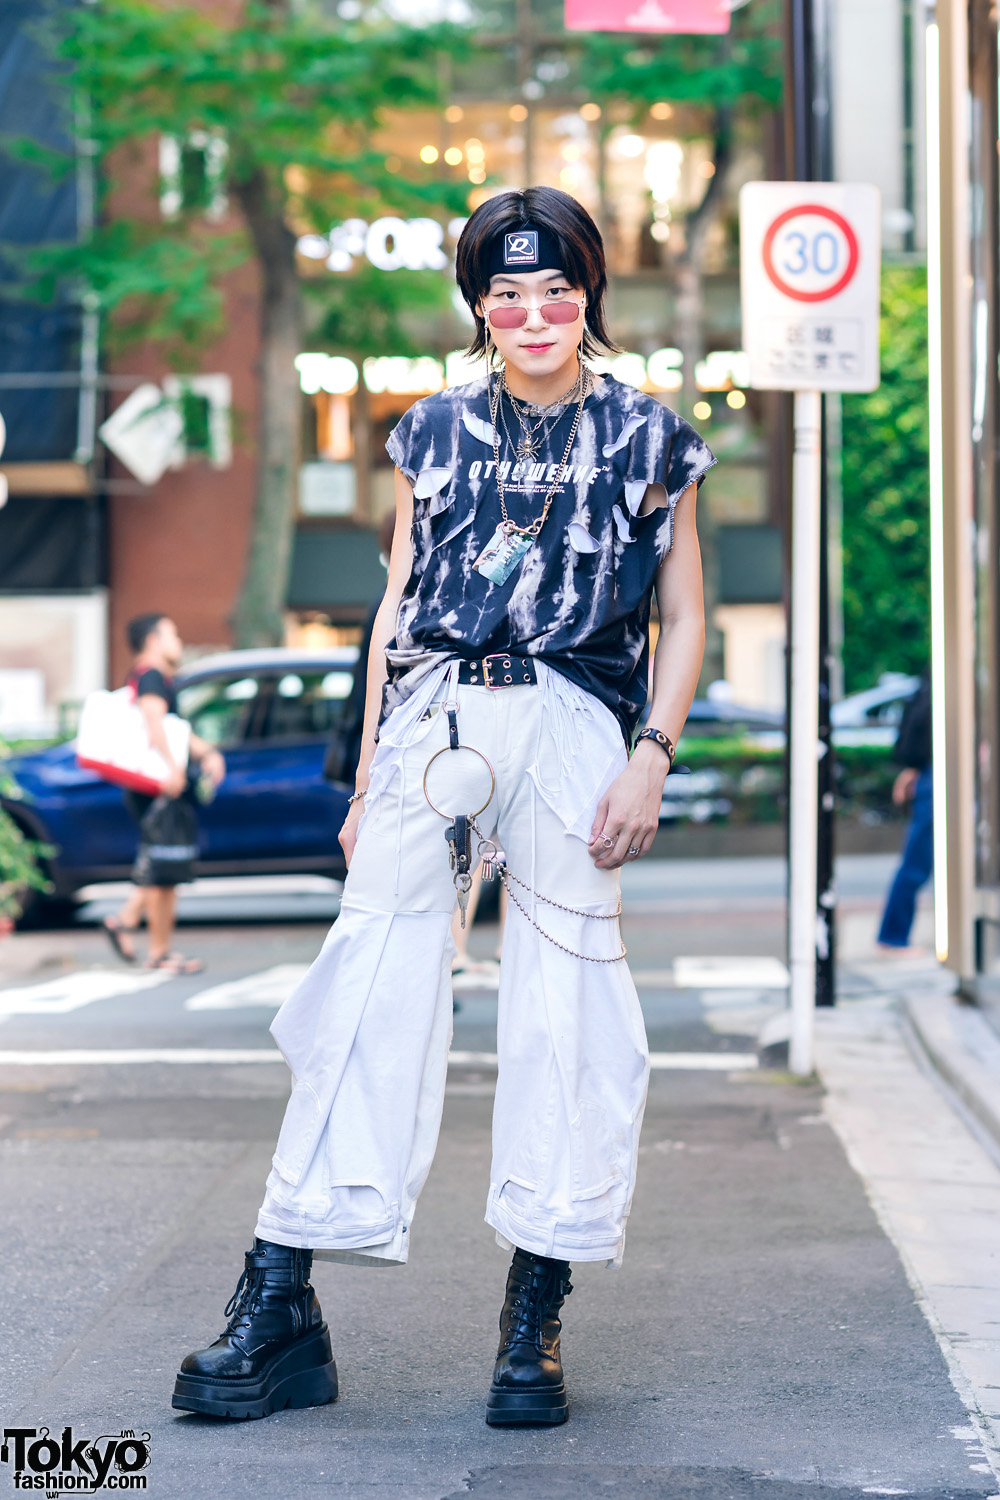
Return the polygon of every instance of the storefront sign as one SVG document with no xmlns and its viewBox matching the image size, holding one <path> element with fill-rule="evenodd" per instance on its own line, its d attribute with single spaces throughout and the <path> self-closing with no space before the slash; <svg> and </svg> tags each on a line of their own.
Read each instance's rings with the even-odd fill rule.
<svg viewBox="0 0 1000 1500">
<path fill-rule="evenodd" d="M 570 30 L 658 33 L 720 33 L 729 31 L 732 0 L 565 0 L 565 26 Z"/>
<path fill-rule="evenodd" d="M 864 184 L 747 183 L 740 194 L 741 290 L 743 313 L 743 345 L 750 361 L 750 383 L 754 388 L 803 391 L 871 391 L 879 385 L 880 195 L 875 187 Z"/>
<path fill-rule="evenodd" d="M 342 273 L 352 270 L 355 259 L 363 257 L 380 269 L 443 270 L 448 264 L 448 257 L 442 247 L 446 230 L 437 220 L 429 218 L 404 219 L 394 216 L 383 216 L 370 223 L 360 219 L 351 219 L 332 225 L 328 235 L 308 234 L 300 237 L 296 246 L 298 253 L 307 259 L 324 261 L 328 270 Z M 449 231 L 455 239 L 465 222 L 464 218 L 449 225 Z"/>
</svg>

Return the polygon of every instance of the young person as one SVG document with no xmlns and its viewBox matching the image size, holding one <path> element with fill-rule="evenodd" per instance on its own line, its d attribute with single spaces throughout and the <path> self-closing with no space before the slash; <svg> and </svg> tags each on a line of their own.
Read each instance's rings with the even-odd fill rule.
<svg viewBox="0 0 1000 1500">
<path fill-rule="evenodd" d="M 715 460 L 695 431 L 655 399 L 590 370 L 581 358 L 607 347 L 604 250 L 594 221 L 574 199 L 549 187 L 497 194 L 472 214 L 457 246 L 457 281 L 477 323 L 471 352 L 489 356 L 489 378 L 424 399 L 405 414 L 386 444 L 396 464 L 397 519 L 387 590 L 373 631 L 363 746 L 354 801 L 340 838 L 350 863 L 340 915 L 314 965 L 271 1027 L 295 1077 L 255 1233 L 225 1331 L 212 1346 L 183 1360 L 172 1403 L 182 1409 L 243 1418 L 336 1399 L 337 1381 L 328 1331 L 308 1277 L 313 1257 L 379 1266 L 406 1262 L 413 1211 L 433 1158 L 442 1108 L 452 1016 L 450 928 L 469 817 L 489 859 L 493 831 L 507 855 L 509 907 L 501 966 L 493 1163 L 485 1220 L 512 1254 L 486 1421 L 500 1426 L 560 1423 L 568 1414 L 558 1339 L 572 1260 L 621 1262 L 647 1084 L 648 1059 L 642 1015 L 618 936 L 619 866 L 647 852 L 657 828 L 663 784 L 697 684 L 704 638 L 700 559 L 695 522 L 696 487 Z M 655 588 L 661 621 L 648 728 L 632 743 L 648 690 L 648 609 Z"/>
<path fill-rule="evenodd" d="M 135 658 L 128 679 L 134 688 L 152 746 L 160 752 L 170 770 L 162 791 L 172 799 L 188 794 L 188 773 L 174 763 L 164 729 L 165 715 L 177 712 L 177 696 L 173 680 L 182 658 L 183 645 L 174 621 L 162 613 L 149 613 L 130 620 L 126 634 Z M 131 876 L 136 889 L 117 913 L 105 919 L 104 928 L 117 953 L 128 962 L 136 961 L 134 937 L 145 915 L 151 937 L 145 967 L 181 974 L 197 973 L 204 967 L 201 961 L 170 950 L 175 923 L 176 885 L 152 885 L 149 870 L 139 858 Z M 190 738 L 190 756 L 217 786 L 226 773 L 224 759 L 217 749 L 193 734 Z M 126 790 L 124 802 L 138 827 L 155 799 L 145 794 Z"/>
</svg>

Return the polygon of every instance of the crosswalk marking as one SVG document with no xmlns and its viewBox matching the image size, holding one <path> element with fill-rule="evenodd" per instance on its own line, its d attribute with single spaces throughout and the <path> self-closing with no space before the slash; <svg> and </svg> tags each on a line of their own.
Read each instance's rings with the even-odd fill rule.
<svg viewBox="0 0 1000 1500">
<path fill-rule="evenodd" d="M 284 1063 L 281 1053 L 271 1048 L 189 1048 L 132 1048 L 33 1050 L 0 1050 L 0 1066 L 116 1066 L 160 1063 L 171 1065 L 244 1065 Z M 714 1071 L 734 1072 L 758 1068 L 758 1059 L 755 1053 L 687 1053 L 655 1052 L 649 1057 L 653 1070 Z M 454 1051 L 449 1054 L 449 1065 L 461 1067 L 497 1067 L 497 1053 Z"/>
<path fill-rule="evenodd" d="M 184 1003 L 184 1008 L 191 1011 L 231 1009 L 252 1006 L 266 1006 L 276 1009 L 287 999 L 311 967 L 305 963 L 286 963 L 231 981 L 218 984 L 189 997 Z"/>
<path fill-rule="evenodd" d="M 673 970 L 674 984 L 684 989 L 737 988 L 771 989 L 788 988 L 789 976 L 786 966 L 778 958 L 757 956 L 732 957 L 700 956 L 679 956 L 674 959 Z"/>
<path fill-rule="evenodd" d="M 0 1020 L 12 1015 L 60 1015 L 99 1001 L 155 988 L 175 976 L 167 971 L 150 972 L 101 969 L 75 971 L 44 982 L 0 990 Z"/>
</svg>

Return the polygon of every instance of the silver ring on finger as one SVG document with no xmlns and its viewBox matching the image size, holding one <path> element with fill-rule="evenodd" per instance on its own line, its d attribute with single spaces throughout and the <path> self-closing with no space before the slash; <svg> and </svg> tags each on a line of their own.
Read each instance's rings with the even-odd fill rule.
<svg viewBox="0 0 1000 1500">
<path fill-rule="evenodd" d="M 628 852 L 629 856 L 636 857 L 640 852 L 638 847 L 634 845 L 630 845 L 627 852 Z"/>
<path fill-rule="evenodd" d="M 616 839 L 605 834 L 601 834 L 601 841 L 604 847 L 609 850 L 615 846 Z"/>
</svg>

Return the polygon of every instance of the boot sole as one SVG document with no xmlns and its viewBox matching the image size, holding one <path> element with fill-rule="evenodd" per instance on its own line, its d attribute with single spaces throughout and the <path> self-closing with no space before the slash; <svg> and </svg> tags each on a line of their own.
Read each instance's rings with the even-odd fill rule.
<svg viewBox="0 0 1000 1500">
<path fill-rule="evenodd" d="M 491 1387 L 486 1405 L 486 1421 L 489 1425 L 514 1426 L 557 1425 L 568 1421 L 569 1411 L 565 1387 L 534 1391 L 515 1391 L 505 1388 Z"/>
<path fill-rule="evenodd" d="M 339 1392 L 337 1370 L 332 1355 L 328 1326 L 324 1324 L 297 1340 L 273 1359 L 258 1376 L 250 1380 L 222 1380 L 180 1373 L 176 1378 L 171 1407 L 200 1414 L 237 1420 L 260 1419 L 280 1410 L 314 1407 L 337 1401 Z"/>
</svg>

